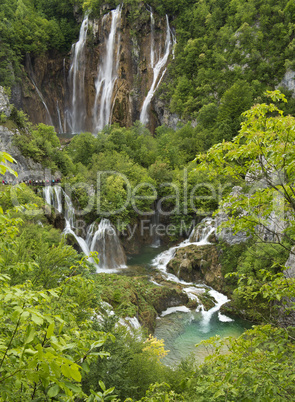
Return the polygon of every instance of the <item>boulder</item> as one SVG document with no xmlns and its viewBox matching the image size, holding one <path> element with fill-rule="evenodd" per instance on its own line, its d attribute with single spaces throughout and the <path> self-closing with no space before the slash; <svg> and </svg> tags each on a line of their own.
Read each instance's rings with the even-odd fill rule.
<svg viewBox="0 0 295 402">
<path fill-rule="evenodd" d="M 221 271 L 221 265 L 218 260 L 218 252 L 215 245 L 211 244 L 200 246 L 193 244 L 177 249 L 174 256 L 167 265 L 167 271 L 175 275 L 180 279 L 190 282 L 204 282 L 208 285 L 214 287 L 217 291 L 222 291 L 223 283 L 223 277 Z"/>
</svg>

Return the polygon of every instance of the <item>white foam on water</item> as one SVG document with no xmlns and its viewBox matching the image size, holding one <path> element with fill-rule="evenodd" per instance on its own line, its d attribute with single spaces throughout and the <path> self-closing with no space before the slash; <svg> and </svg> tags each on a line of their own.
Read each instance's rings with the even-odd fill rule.
<svg viewBox="0 0 295 402">
<path fill-rule="evenodd" d="M 174 307 L 171 307 L 161 313 L 161 317 L 163 317 L 170 314 L 177 312 L 182 312 L 187 313 L 191 312 L 191 310 L 185 306 L 178 306 Z"/>
</svg>

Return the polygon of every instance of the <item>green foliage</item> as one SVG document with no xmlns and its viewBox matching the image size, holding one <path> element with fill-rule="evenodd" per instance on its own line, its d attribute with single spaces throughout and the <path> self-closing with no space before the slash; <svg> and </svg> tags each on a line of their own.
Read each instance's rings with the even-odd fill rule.
<svg viewBox="0 0 295 402">
<path fill-rule="evenodd" d="M 23 155 L 31 158 L 35 161 L 40 163 L 44 166 L 54 170 L 58 169 L 65 175 L 72 173 L 75 169 L 73 162 L 67 153 L 62 151 L 60 148 L 60 141 L 53 127 L 41 123 L 34 127 L 27 121 L 27 116 L 21 111 L 17 111 L 14 107 L 12 115 L 13 120 L 21 130 L 14 135 L 14 143 L 20 150 Z"/>
<path fill-rule="evenodd" d="M 214 139 L 209 146 L 223 139 L 229 140 L 237 134 L 240 121 L 240 113 L 249 108 L 255 98 L 262 95 L 263 91 L 269 88 L 274 89 L 280 82 L 286 70 L 295 68 L 292 62 L 294 12 L 293 8 L 287 0 L 276 2 L 269 0 L 262 3 L 256 0 L 246 1 L 232 1 L 226 0 L 218 4 L 213 0 L 207 0 L 200 2 L 178 2 L 173 14 L 177 16 L 173 22 L 177 35 L 177 42 L 175 59 L 169 69 L 169 76 L 166 87 L 162 86 L 163 96 L 170 104 L 171 111 L 187 119 L 196 118 L 199 122 L 201 108 L 210 104 L 214 104 L 220 109 L 213 118 L 219 120 L 214 129 Z M 171 2 L 165 1 L 163 6 L 169 8 Z"/>
<path fill-rule="evenodd" d="M 87 266 L 83 261 L 79 263 L 75 251 L 58 239 L 55 233 L 39 227 L 40 233 L 35 226 L 26 226 L 22 229 L 22 218 L 0 213 L 0 273 L 1 279 L 0 293 L 1 317 L 0 340 L 1 399 L 13 401 L 16 391 L 20 392 L 24 401 L 37 398 L 41 399 L 58 396 L 60 400 L 67 400 L 75 396 L 86 397 L 80 386 L 83 372 L 93 357 L 106 355 L 96 350 L 104 344 L 108 336 L 93 330 L 93 326 L 90 318 L 93 313 L 93 305 L 97 304 L 97 297 L 93 282 L 85 277 Z"/>
<path fill-rule="evenodd" d="M 212 177 L 222 175 L 241 184 L 244 188 L 238 194 L 230 195 L 224 202 L 222 210 L 229 215 L 229 220 L 222 225 L 226 227 L 231 227 L 235 231 L 245 231 L 250 234 L 261 237 L 265 235 L 274 236 L 276 241 L 280 241 L 279 232 L 284 233 L 293 242 L 293 222 L 285 214 L 294 214 L 293 192 L 294 174 L 293 166 L 294 162 L 294 117 L 284 115 L 272 102 L 271 104 L 259 104 L 244 113 L 245 120 L 242 124 L 239 135 L 231 142 L 224 142 L 211 148 L 206 155 L 199 155 L 197 159 L 201 163 L 198 167 L 198 171 L 205 171 Z M 284 96 L 277 90 L 269 94 L 275 100 L 285 100 Z M 270 220 L 277 222 L 274 229 L 271 228 Z M 285 228 L 278 229 L 284 222 Z M 245 184 L 245 176 L 249 178 Z"/>
<path fill-rule="evenodd" d="M 221 401 L 228 400 L 251 401 L 255 400 L 268 401 L 291 401 L 294 393 L 294 375 L 293 371 L 294 347 L 291 335 L 284 329 L 276 328 L 267 325 L 255 327 L 251 330 L 247 331 L 237 340 L 230 339 L 220 340 L 217 336 L 215 340 L 204 341 L 200 344 L 210 347 L 215 346 L 215 351 L 195 372 L 187 381 L 187 392 L 184 393 L 186 400 L 197 401 Z M 228 348 L 229 352 L 225 354 L 221 354 L 221 346 Z"/>
<path fill-rule="evenodd" d="M 17 173 L 12 170 L 8 165 L 7 167 L 7 162 L 11 162 L 12 163 L 16 161 L 8 154 L 8 153 L 0 151 L 0 174 L 3 175 L 7 172 L 8 172 L 17 176 Z"/>
<path fill-rule="evenodd" d="M 129 397 L 134 398 L 134 400 L 143 397 L 151 384 L 160 381 L 165 381 L 171 370 L 160 363 L 157 354 L 152 350 L 146 348 L 146 343 L 138 332 L 136 336 L 132 335 L 126 329 L 112 326 L 111 332 L 115 335 L 115 342 L 106 341 L 105 348 L 111 353 L 108 359 L 99 359 L 90 365 L 90 372 L 83 382 L 83 388 L 86 393 L 91 386 L 95 391 L 99 389 L 102 378 L 107 388 L 115 383 L 115 392 L 122 401 Z"/>
<path fill-rule="evenodd" d="M 33 0 L 15 0 L 11 1 L 3 0 L 1 4 L 0 19 L 0 35 L 1 39 L 0 62 L 0 67 L 1 75 L 0 84 L 10 86 L 18 80 L 21 74 L 21 69 L 20 64 L 25 53 L 41 54 L 50 49 L 57 49 L 60 51 L 67 51 L 78 34 L 79 28 L 74 16 L 73 9 L 74 4 L 70 1 L 64 1 L 60 2 L 56 0 L 45 1 L 41 0 L 31 1 Z"/>
</svg>

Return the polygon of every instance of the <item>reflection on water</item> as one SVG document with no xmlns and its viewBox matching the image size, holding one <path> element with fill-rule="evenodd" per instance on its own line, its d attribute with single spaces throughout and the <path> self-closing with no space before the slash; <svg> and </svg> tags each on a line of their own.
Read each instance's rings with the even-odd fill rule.
<svg viewBox="0 0 295 402">
<path fill-rule="evenodd" d="M 224 322 L 219 320 L 218 316 L 218 312 L 214 313 L 209 323 L 206 323 L 206 328 L 204 328 L 204 318 L 202 312 L 192 312 L 188 313 L 176 312 L 175 313 L 165 316 L 157 320 L 157 324 L 155 332 L 155 336 L 159 339 L 164 339 L 165 345 L 165 349 L 170 351 L 166 357 L 162 360 L 164 364 L 171 366 L 177 365 L 183 359 L 187 357 L 192 353 L 195 355 L 197 362 L 201 363 L 208 354 L 204 346 L 196 348 L 196 344 L 213 336 L 218 335 L 222 338 L 230 336 L 237 337 L 243 333 L 247 329 L 252 326 L 247 322 L 242 320 L 237 320 Z"/>
<path fill-rule="evenodd" d="M 130 256 L 128 258 L 128 265 L 132 266 L 135 265 L 146 265 L 150 266 L 153 259 L 159 254 L 166 249 L 164 248 L 166 247 L 157 247 L 157 248 L 150 246 L 146 246 L 141 249 L 139 254 Z"/>
<path fill-rule="evenodd" d="M 155 248 L 150 246 L 146 246 L 140 249 L 140 253 L 135 255 L 127 255 L 127 269 L 117 273 L 122 275 L 131 276 L 145 276 L 150 277 L 154 273 L 158 271 L 153 267 L 151 263 L 153 259 L 157 255 L 162 252 L 166 248 L 162 247 Z"/>
</svg>

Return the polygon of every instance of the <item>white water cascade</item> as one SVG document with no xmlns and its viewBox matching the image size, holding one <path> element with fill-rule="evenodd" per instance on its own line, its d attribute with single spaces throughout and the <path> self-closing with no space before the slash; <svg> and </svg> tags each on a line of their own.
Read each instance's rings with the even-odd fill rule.
<svg viewBox="0 0 295 402">
<path fill-rule="evenodd" d="M 102 219 L 96 230 L 96 223 L 91 224 L 88 228 L 85 239 L 77 235 L 75 232 L 76 221 L 75 216 L 75 210 L 70 198 L 59 185 L 54 186 L 47 186 L 43 188 L 45 202 L 54 208 L 58 212 L 64 215 L 65 221 L 65 228 L 63 233 L 66 235 L 70 234 L 74 237 L 85 255 L 90 256 L 91 252 L 96 251 L 99 253 L 99 263 L 97 266 L 97 272 L 116 272 L 117 269 L 126 267 L 125 254 L 115 230 L 108 219 Z M 93 259 L 89 257 L 89 261 L 93 263 Z"/>
<path fill-rule="evenodd" d="M 46 111 L 47 115 L 47 121 L 49 125 L 54 126 L 51 116 L 51 115 L 48 108 L 43 96 L 41 92 L 38 88 L 33 78 L 31 76 L 31 80 L 34 86 L 41 101 Z"/>
<path fill-rule="evenodd" d="M 185 247 L 189 245 L 195 245 L 199 246 L 206 245 L 210 244 L 209 239 L 210 235 L 215 232 L 215 226 L 213 225 L 214 221 L 209 218 L 206 218 L 203 220 L 204 226 L 202 229 L 194 229 L 188 239 L 185 240 L 178 245 L 171 248 L 161 253 L 152 260 L 152 265 L 156 267 L 163 272 L 164 272 L 168 279 L 177 282 L 181 283 L 185 283 L 177 278 L 175 275 L 166 272 L 166 268 L 169 262 L 174 256 L 177 249 Z"/>
<path fill-rule="evenodd" d="M 221 314 L 219 310 L 222 305 L 230 300 L 224 295 L 213 289 L 209 289 L 209 293 L 215 300 L 215 305 L 210 310 L 206 311 L 200 302 L 199 295 L 205 292 L 205 285 L 191 283 L 181 280 L 176 276 L 166 272 L 167 265 L 174 256 L 177 249 L 192 245 L 202 246 L 210 244 L 209 239 L 210 235 L 215 232 L 216 228 L 215 226 L 216 222 L 210 218 L 205 218 L 197 227 L 193 229 L 188 239 L 184 241 L 177 246 L 171 248 L 161 253 L 152 261 L 152 265 L 156 267 L 163 272 L 165 279 L 188 286 L 182 290 L 187 293 L 188 297 L 193 300 L 197 300 L 199 304 L 197 311 L 201 311 L 202 317 L 200 324 L 201 332 L 206 333 L 210 331 L 210 322 L 213 315 L 217 312 L 219 321 L 224 322 L 234 321 L 225 315 Z M 187 307 L 181 306 L 180 307 L 172 308 L 161 314 L 163 316 L 178 311 L 187 312 Z"/>
<path fill-rule="evenodd" d="M 108 219 L 102 219 L 99 225 L 97 230 L 94 234 L 91 242 L 90 251 L 97 251 L 99 254 L 99 268 L 119 268 L 126 267 L 125 255 L 119 239 L 114 228 Z"/>
<path fill-rule="evenodd" d="M 93 111 L 93 132 L 96 133 L 104 128 L 104 126 L 111 123 L 111 116 L 113 92 L 117 76 L 119 57 L 118 58 L 120 36 L 117 32 L 121 19 L 121 7 L 120 5 L 114 10 L 113 10 L 103 18 L 102 23 L 103 27 L 111 17 L 111 27 L 105 48 L 105 55 L 98 70 L 98 74 L 95 83 L 96 93 Z"/>
<path fill-rule="evenodd" d="M 152 243 L 151 247 L 156 248 L 160 247 L 161 243 L 160 237 L 159 236 L 157 232 L 158 227 L 160 222 L 159 219 L 159 212 L 157 208 L 157 206 L 155 206 L 154 214 L 152 216 Z"/>
<path fill-rule="evenodd" d="M 166 66 L 168 59 L 173 43 L 171 32 L 169 24 L 168 16 L 166 14 L 166 22 L 167 26 L 166 31 L 166 37 L 164 54 L 161 58 L 159 49 L 159 58 L 155 65 L 155 58 L 156 56 L 154 46 L 154 21 L 153 14 L 151 11 L 151 58 L 150 65 L 153 70 L 153 79 L 152 84 L 146 97 L 144 101 L 140 115 L 140 119 L 141 123 L 145 125 L 148 124 L 149 120 L 148 111 L 149 113 L 149 107 L 153 97 L 161 82 L 166 72 Z"/>
<path fill-rule="evenodd" d="M 62 134 L 64 130 L 63 130 L 61 118 L 61 114 L 59 106 L 58 101 L 56 101 L 56 107 L 58 119 L 58 124 L 59 134 Z"/>
<path fill-rule="evenodd" d="M 181 280 L 176 276 L 166 272 L 167 265 L 174 256 L 177 249 L 192 245 L 202 246 L 210 244 L 209 239 L 210 235 L 215 232 L 216 228 L 215 226 L 216 222 L 210 218 L 206 218 L 201 222 L 202 224 L 193 229 L 188 239 L 184 241 L 177 246 L 171 248 L 161 253 L 152 261 L 152 265 L 156 267 L 164 273 L 165 279 L 188 286 L 182 290 L 187 293 L 188 297 L 193 300 L 197 300 L 199 304 L 197 311 L 201 311 L 202 317 L 200 324 L 200 331 L 206 333 L 210 331 L 210 322 L 213 315 L 218 312 L 218 319 L 222 322 L 229 322 L 234 320 L 219 312 L 220 307 L 230 300 L 224 295 L 213 289 L 209 289 L 209 293 L 215 300 L 215 306 L 206 311 L 200 302 L 199 295 L 205 292 L 205 288 L 209 288 L 204 285 L 191 283 Z M 160 315 L 163 316 L 179 311 L 188 312 L 187 307 L 181 306 L 179 307 L 171 308 Z"/>
<path fill-rule="evenodd" d="M 79 40 L 72 47 L 72 59 L 68 78 L 71 95 L 70 107 L 65 112 L 65 116 L 67 123 L 68 129 L 72 134 L 79 133 L 84 130 L 86 115 L 84 86 L 85 82 L 85 74 L 86 64 L 85 51 L 88 28 L 88 15 L 86 14 L 80 28 Z"/>
</svg>

